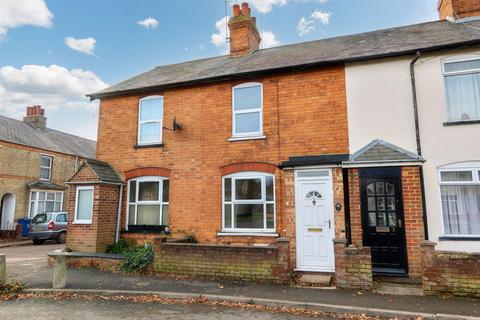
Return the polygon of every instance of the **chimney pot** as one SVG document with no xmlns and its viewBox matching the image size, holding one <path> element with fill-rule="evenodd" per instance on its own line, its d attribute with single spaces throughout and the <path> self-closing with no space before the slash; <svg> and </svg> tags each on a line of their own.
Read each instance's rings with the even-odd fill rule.
<svg viewBox="0 0 480 320">
<path fill-rule="evenodd" d="M 242 4 L 242 15 L 250 15 L 250 11 L 249 4 L 245 2 L 243 3 Z"/>
<path fill-rule="evenodd" d="M 239 16 L 241 12 L 240 11 L 240 6 L 238 4 L 234 4 L 233 7 L 233 16 L 235 17 Z"/>
</svg>

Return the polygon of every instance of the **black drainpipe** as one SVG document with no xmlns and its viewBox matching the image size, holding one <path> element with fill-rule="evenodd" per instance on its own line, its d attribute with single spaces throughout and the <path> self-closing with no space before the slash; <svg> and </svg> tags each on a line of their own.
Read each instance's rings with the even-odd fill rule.
<svg viewBox="0 0 480 320">
<path fill-rule="evenodd" d="M 419 60 L 422 52 L 418 51 L 413 59 L 410 64 L 410 71 L 412 91 L 413 102 L 415 125 L 416 142 L 417 150 L 417 155 L 422 156 L 421 142 L 420 137 L 419 125 L 418 112 L 418 107 L 416 87 L 415 74 L 415 63 Z M 425 240 L 429 240 L 428 230 L 427 213 L 425 197 L 425 189 L 423 169 L 423 165 L 419 167 L 420 182 L 422 202 L 424 231 Z"/>
<path fill-rule="evenodd" d="M 351 231 L 351 221 L 350 206 L 349 185 L 349 178 L 348 169 L 346 168 L 342 168 L 343 177 L 343 181 L 344 203 L 344 207 L 345 225 L 345 229 L 347 241 L 347 245 L 348 245 L 352 244 Z"/>
</svg>

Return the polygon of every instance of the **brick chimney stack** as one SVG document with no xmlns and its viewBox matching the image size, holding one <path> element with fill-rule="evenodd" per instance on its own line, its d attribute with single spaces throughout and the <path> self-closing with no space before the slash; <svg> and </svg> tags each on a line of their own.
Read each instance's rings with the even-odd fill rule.
<svg viewBox="0 0 480 320">
<path fill-rule="evenodd" d="M 234 57 L 247 55 L 259 49 L 260 41 L 261 41 L 260 34 L 256 26 L 256 18 L 251 16 L 251 10 L 249 7 L 248 3 L 243 3 L 241 7 L 237 4 L 233 5 L 233 16 L 228 20 L 228 25 L 230 32 L 230 55 Z"/>
<path fill-rule="evenodd" d="M 42 107 L 37 105 L 38 106 L 28 106 L 27 109 L 26 115 L 23 119 L 23 122 L 31 124 L 39 128 L 46 128 L 46 122 L 45 111 Z"/>
<path fill-rule="evenodd" d="M 454 19 L 454 20 L 472 17 L 476 16 L 480 17 L 480 0 L 438 0 L 438 8 L 439 16 L 440 20 L 444 20 L 449 17 Z"/>
</svg>

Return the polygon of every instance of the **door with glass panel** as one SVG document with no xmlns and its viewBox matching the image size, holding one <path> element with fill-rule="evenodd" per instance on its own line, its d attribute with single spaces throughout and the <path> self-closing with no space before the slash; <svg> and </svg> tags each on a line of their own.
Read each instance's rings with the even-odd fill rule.
<svg viewBox="0 0 480 320">
<path fill-rule="evenodd" d="M 374 274 L 401 275 L 405 275 L 408 273 L 405 235 L 405 228 L 401 187 L 401 168 L 397 167 L 385 167 L 381 168 L 364 168 L 360 170 L 362 222 L 363 228 L 363 245 L 371 247 L 372 261 L 372 270 Z"/>
</svg>

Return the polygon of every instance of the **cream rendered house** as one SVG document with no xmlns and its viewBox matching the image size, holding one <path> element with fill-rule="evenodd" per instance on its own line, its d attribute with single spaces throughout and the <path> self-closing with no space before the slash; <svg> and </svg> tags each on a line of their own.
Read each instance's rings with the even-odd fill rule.
<svg viewBox="0 0 480 320">
<path fill-rule="evenodd" d="M 478 44 L 472 43 L 453 48 L 431 48 L 407 55 L 346 64 L 346 76 L 350 153 L 354 154 L 377 138 L 392 145 L 420 156 L 423 160 L 424 217 L 428 239 L 437 243 L 437 249 L 451 251 L 480 252 L 480 49 Z M 440 19 L 463 26 L 467 32 L 480 32 L 472 23 L 480 18 L 480 4 L 472 0 L 469 8 L 462 7 L 462 12 L 456 9 L 457 0 L 439 2 Z M 388 162 L 377 165 L 388 166 Z M 448 2 L 449 6 L 444 6 L 443 2 Z"/>
</svg>

